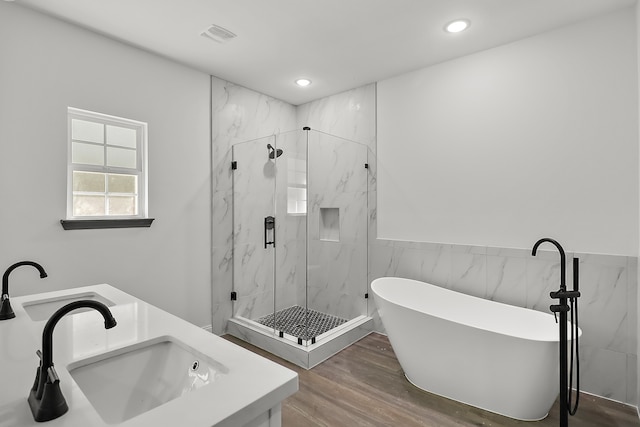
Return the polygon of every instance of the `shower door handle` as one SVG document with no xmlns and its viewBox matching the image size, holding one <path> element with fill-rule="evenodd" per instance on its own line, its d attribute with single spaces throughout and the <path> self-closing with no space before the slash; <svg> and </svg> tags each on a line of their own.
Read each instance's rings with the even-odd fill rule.
<svg viewBox="0 0 640 427">
<path fill-rule="evenodd" d="M 264 218 L 264 246 L 266 249 L 269 244 L 275 247 L 275 218 L 272 216 L 268 216 Z M 271 241 L 269 241 L 269 234 L 271 234 Z M 271 233 L 268 232 L 271 231 Z"/>
</svg>

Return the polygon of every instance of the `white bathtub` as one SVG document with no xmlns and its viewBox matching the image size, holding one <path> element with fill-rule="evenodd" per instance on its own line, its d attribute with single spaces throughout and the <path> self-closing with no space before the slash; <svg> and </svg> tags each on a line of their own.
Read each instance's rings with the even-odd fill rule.
<svg viewBox="0 0 640 427">
<path fill-rule="evenodd" d="M 547 415 L 559 393 L 559 331 L 553 315 L 478 298 L 410 279 L 386 277 L 374 280 L 371 285 L 378 311 L 393 348 L 408 380 L 421 389 L 515 419 L 532 421 L 542 419 Z"/>
</svg>

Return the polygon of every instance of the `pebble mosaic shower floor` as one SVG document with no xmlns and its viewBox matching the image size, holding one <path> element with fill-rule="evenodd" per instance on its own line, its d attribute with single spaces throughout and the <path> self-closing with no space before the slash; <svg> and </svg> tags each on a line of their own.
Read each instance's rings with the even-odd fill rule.
<svg viewBox="0 0 640 427">
<path fill-rule="evenodd" d="M 304 340 L 310 340 L 348 321 L 345 319 L 310 309 L 306 309 L 300 306 L 292 306 L 277 312 L 263 317 L 257 320 L 257 322 L 270 328 L 274 328 L 274 318 L 277 324 L 275 329 Z"/>
</svg>

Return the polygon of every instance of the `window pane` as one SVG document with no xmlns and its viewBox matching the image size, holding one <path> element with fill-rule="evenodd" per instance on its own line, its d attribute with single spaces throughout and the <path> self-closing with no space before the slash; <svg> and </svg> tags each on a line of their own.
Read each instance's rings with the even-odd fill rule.
<svg viewBox="0 0 640 427">
<path fill-rule="evenodd" d="M 107 149 L 107 165 L 109 166 L 130 168 L 134 169 L 137 168 L 136 150 L 125 149 L 121 148 L 109 147 Z"/>
<path fill-rule="evenodd" d="M 110 196 L 109 199 L 109 215 L 136 215 L 136 197 L 132 197 Z"/>
<path fill-rule="evenodd" d="M 99 143 L 104 143 L 104 125 L 100 123 L 91 122 L 77 119 L 72 119 L 72 140 L 80 140 Z"/>
<path fill-rule="evenodd" d="M 78 164 L 104 165 L 104 150 L 103 146 L 82 143 L 80 142 L 73 142 L 72 147 L 72 162 Z"/>
<path fill-rule="evenodd" d="M 99 173 L 73 171 L 73 191 L 90 192 L 98 192 L 105 193 L 105 174 Z"/>
<path fill-rule="evenodd" d="M 122 127 L 107 125 L 107 144 L 111 145 L 115 145 L 127 147 L 132 148 L 136 148 L 136 130 Z"/>
<path fill-rule="evenodd" d="M 108 174 L 108 191 L 111 193 L 131 193 L 133 194 L 137 193 L 137 176 L 133 175 L 113 174 Z"/>
<path fill-rule="evenodd" d="M 73 216 L 90 216 L 105 215 L 105 196 L 96 196 L 74 195 L 73 198 Z"/>
<path fill-rule="evenodd" d="M 291 214 L 306 214 L 306 199 L 307 197 L 306 188 L 288 187 L 288 195 L 287 212 Z"/>
</svg>

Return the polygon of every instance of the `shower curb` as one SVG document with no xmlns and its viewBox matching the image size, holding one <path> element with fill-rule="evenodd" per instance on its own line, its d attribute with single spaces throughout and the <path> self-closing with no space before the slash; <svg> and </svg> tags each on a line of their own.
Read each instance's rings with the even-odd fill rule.
<svg viewBox="0 0 640 427">
<path fill-rule="evenodd" d="M 271 334 L 251 324 L 248 320 L 236 317 L 228 320 L 227 333 L 282 358 L 303 368 L 310 369 L 369 334 L 373 331 L 373 321 L 371 317 L 361 316 L 342 325 L 339 330 L 321 339 L 314 344 L 306 346 L 299 345 L 291 340 Z"/>
</svg>

